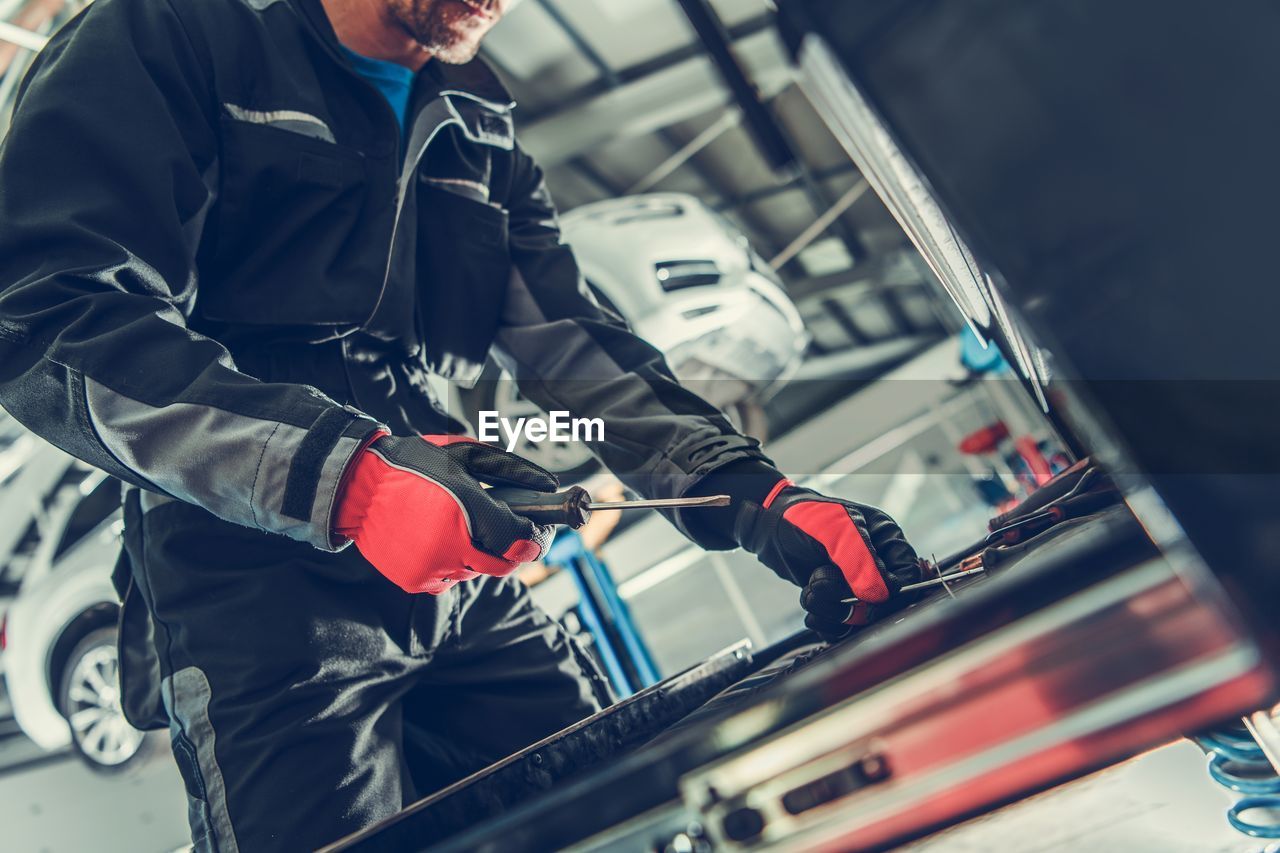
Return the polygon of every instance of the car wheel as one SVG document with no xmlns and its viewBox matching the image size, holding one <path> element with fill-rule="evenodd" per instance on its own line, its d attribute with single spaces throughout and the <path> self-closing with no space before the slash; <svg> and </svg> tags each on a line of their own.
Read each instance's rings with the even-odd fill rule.
<svg viewBox="0 0 1280 853">
<path fill-rule="evenodd" d="M 147 752 L 147 734 L 133 727 L 126 719 L 121 706 L 118 675 L 117 631 L 112 627 L 103 627 L 90 632 L 74 647 L 63 670 L 59 706 L 70 727 L 72 746 L 77 755 L 93 770 L 106 773 L 116 773 L 137 765 Z"/>
</svg>

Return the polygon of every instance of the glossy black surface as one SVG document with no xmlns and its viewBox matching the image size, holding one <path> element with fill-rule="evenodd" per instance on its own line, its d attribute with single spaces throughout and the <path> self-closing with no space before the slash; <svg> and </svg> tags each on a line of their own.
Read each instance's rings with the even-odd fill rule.
<svg viewBox="0 0 1280 853">
<path fill-rule="evenodd" d="M 1155 551 L 1128 513 L 1118 507 L 1095 518 L 1046 534 L 1017 560 L 1003 564 L 997 583 L 981 580 L 965 583 L 953 601 L 942 591 L 920 601 L 894 621 L 872 626 L 837 646 L 781 668 L 772 681 L 744 692 L 739 703 L 727 703 L 719 710 L 589 774 L 518 803 L 462 833 L 443 838 L 433 832 L 433 823 L 425 814 L 421 820 L 411 810 L 365 834 L 359 843 L 344 849 L 377 850 L 537 851 L 559 849 L 603 833 L 656 808 L 652 820 L 662 824 L 680 812 L 678 785 L 681 776 L 750 745 L 974 639 L 985 636 L 1152 557 Z"/>
<path fill-rule="evenodd" d="M 793 48 L 809 33 L 820 33 L 931 185 L 956 227 L 1063 372 L 1051 398 L 1084 446 L 1119 471 L 1144 471 L 1249 620 L 1275 662 L 1280 644 L 1272 604 L 1280 598 L 1280 450 L 1275 430 L 1280 411 L 1279 289 L 1276 285 L 1276 200 L 1280 195 L 1280 114 L 1273 106 L 1275 81 L 1280 78 L 1280 9 L 1266 0 L 1241 0 L 1226 4 L 1156 0 L 971 0 L 788 0 L 779 4 Z"/>
</svg>

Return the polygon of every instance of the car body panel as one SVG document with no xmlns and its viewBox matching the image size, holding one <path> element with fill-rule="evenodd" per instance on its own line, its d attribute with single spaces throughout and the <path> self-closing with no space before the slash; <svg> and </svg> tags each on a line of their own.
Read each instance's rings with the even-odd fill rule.
<svg viewBox="0 0 1280 853">
<path fill-rule="evenodd" d="M 67 454 L 27 432 L 23 431 L 5 438 L 11 438 L 0 451 L 0 568 L 6 566 L 25 533 L 29 522 L 47 508 L 41 506 L 43 498 L 51 493 L 74 460 Z"/>
<path fill-rule="evenodd" d="M 572 246 L 585 277 L 641 336 L 665 354 L 677 377 L 684 381 L 716 378 L 738 380 L 739 398 L 712 400 L 722 406 L 760 395 L 797 369 L 809 342 L 802 319 L 775 276 L 738 230 L 693 195 L 661 193 L 603 201 L 580 207 L 562 217 L 561 224 L 565 240 Z M 659 277 L 659 270 L 681 264 L 715 271 L 716 282 L 668 289 Z"/>
<path fill-rule="evenodd" d="M 656 193 L 595 202 L 562 215 L 560 222 L 563 238 L 572 248 L 584 277 L 601 304 L 618 314 L 632 330 L 663 353 L 676 378 L 732 417 L 754 409 L 798 370 L 811 340 L 802 318 L 773 271 L 751 247 L 746 237 L 730 222 L 694 196 L 677 193 Z M 494 410 L 508 418 L 536 416 L 541 411 L 520 393 L 511 377 L 492 366 L 479 386 L 464 393 L 439 377 L 430 377 L 427 384 L 448 412 L 474 424 L 478 412 Z M 588 445 L 524 441 L 519 442 L 515 451 L 575 483 L 596 468 Z"/>
<path fill-rule="evenodd" d="M 52 652 L 65 630 L 84 613 L 102 606 L 117 606 L 117 596 L 111 584 L 111 572 L 120 548 L 120 518 L 118 512 L 68 550 L 50 571 L 23 584 L 6 613 L 5 681 L 15 719 L 28 737 L 44 749 L 53 750 L 67 746 L 70 741 L 69 729 L 53 698 L 55 686 L 50 684 L 49 673 Z"/>
</svg>

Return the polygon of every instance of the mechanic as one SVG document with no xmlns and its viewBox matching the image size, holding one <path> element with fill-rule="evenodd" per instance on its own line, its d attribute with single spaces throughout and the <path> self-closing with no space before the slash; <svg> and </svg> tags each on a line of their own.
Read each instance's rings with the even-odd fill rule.
<svg viewBox="0 0 1280 853">
<path fill-rule="evenodd" d="M 680 530 L 707 549 L 745 548 L 799 587 L 810 626 L 831 637 L 901 602 L 896 589 L 919 578 L 915 555 L 892 520 L 878 511 L 795 487 L 715 409 L 676 382 L 659 353 L 593 300 L 561 235 L 541 171 L 513 137 L 511 100 L 476 50 L 514 0 L 98 0 L 52 38 L 25 80 L 0 160 L 0 403 L 34 432 L 125 481 L 125 551 L 114 578 L 123 598 L 121 671 L 126 710 L 138 726 L 167 725 L 187 791 L 193 836 L 198 850 L 311 849 L 394 813 L 413 800 L 592 713 L 611 700 L 605 682 L 563 629 L 537 608 L 510 572 L 539 556 L 551 535 L 487 497 L 481 482 L 554 490 L 556 478 L 525 460 L 469 439 L 432 398 L 426 375 L 474 382 L 490 350 L 538 405 L 606 420 L 602 459 L 629 487 L 650 498 L 729 492 L 733 507 L 671 514 Z"/>
</svg>

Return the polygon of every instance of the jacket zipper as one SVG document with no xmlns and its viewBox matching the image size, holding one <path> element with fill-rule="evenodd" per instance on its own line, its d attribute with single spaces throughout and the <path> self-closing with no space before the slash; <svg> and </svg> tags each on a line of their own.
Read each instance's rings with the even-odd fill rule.
<svg viewBox="0 0 1280 853">
<path fill-rule="evenodd" d="M 317 30 L 315 22 L 311 21 L 306 11 L 295 6 L 294 12 L 307 21 L 309 33 L 319 42 L 345 73 L 357 80 L 370 96 L 374 97 L 380 102 L 383 113 L 395 130 L 394 164 L 398 164 L 405 155 L 400 149 L 404 143 L 399 121 L 387 100 L 372 84 L 354 71 L 339 50 Z M 384 277 L 373 310 L 357 331 L 366 328 L 375 318 L 383 300 L 389 282 L 401 210 L 401 196 L 405 174 L 414 174 L 423 155 L 434 139 L 435 133 L 446 123 L 441 123 L 415 155 L 411 170 L 408 163 L 402 164 L 398 171 L 394 186 L 394 197 L 396 201 L 396 210 L 387 252 Z M 458 96 L 472 101 L 496 113 L 507 114 L 515 107 L 514 101 L 504 105 L 462 90 L 448 89 L 440 92 L 438 97 L 447 100 L 452 96 Z M 417 111 L 411 123 L 406 117 L 406 126 L 413 129 L 425 108 Z M 457 117 L 456 111 L 450 105 L 450 111 Z"/>
<path fill-rule="evenodd" d="M 450 103 L 448 110 L 455 117 L 438 122 L 414 154 L 411 162 L 406 162 L 402 167 L 396 183 L 396 208 L 388 247 L 383 279 L 374 307 L 362 327 L 367 327 L 376 317 L 386 293 L 390 279 L 401 215 L 403 210 L 403 193 L 405 189 L 402 183 L 406 176 L 415 174 L 422 157 L 431 145 L 439 131 L 449 124 L 456 123 L 457 114 Z M 430 105 L 414 116 L 414 128 Z M 436 99 L 448 102 L 447 96 Z"/>
</svg>

